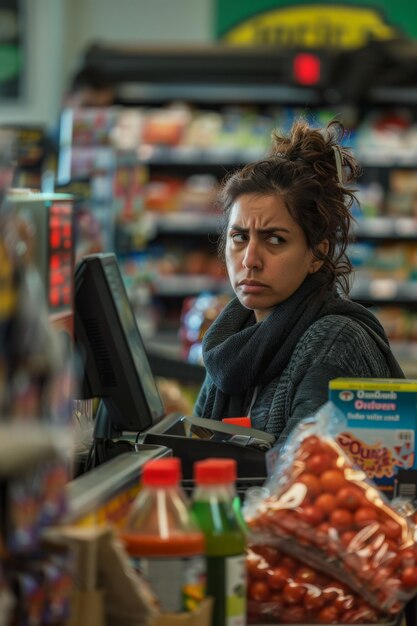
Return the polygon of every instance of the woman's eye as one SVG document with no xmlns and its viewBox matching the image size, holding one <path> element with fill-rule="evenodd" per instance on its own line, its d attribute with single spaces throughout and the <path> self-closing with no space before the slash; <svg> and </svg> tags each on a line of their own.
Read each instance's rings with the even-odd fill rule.
<svg viewBox="0 0 417 626">
<path fill-rule="evenodd" d="M 284 240 L 281 236 L 275 235 L 269 235 L 267 239 L 268 242 L 274 245 L 278 245 L 283 243 L 284 241 Z"/>
<path fill-rule="evenodd" d="M 242 233 L 231 233 L 231 240 L 232 238 L 233 242 L 240 243 L 245 241 L 246 239 L 245 235 Z"/>
</svg>

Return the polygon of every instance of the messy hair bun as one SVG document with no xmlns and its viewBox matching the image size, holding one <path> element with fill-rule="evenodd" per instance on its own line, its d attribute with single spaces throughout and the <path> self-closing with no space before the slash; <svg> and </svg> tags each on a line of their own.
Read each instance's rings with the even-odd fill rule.
<svg viewBox="0 0 417 626">
<path fill-rule="evenodd" d="M 293 125 L 287 136 L 277 131 L 273 131 L 271 152 L 267 158 L 247 165 L 227 178 L 224 182 L 219 195 L 224 217 L 223 229 L 219 241 L 219 253 L 224 256 L 228 217 L 232 206 L 238 197 L 244 194 L 279 195 L 283 200 L 289 212 L 302 229 L 309 246 L 317 258 L 323 261 L 320 271 L 325 277 L 325 281 L 330 287 L 336 284 L 347 294 L 349 290 L 349 277 L 353 268 L 346 254 L 352 218 L 350 208 L 356 199 L 352 185 L 362 171 L 349 149 L 341 145 L 344 135 L 344 127 L 339 121 L 333 121 L 324 128 L 312 128 L 303 120 L 298 120 Z M 329 245 L 327 255 L 319 250 L 318 245 L 325 239 Z"/>
</svg>

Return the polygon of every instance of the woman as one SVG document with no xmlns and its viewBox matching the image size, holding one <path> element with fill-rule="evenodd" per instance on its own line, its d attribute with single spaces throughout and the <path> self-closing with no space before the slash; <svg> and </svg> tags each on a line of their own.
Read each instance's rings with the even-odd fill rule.
<svg viewBox="0 0 417 626">
<path fill-rule="evenodd" d="M 331 122 L 326 129 L 312 129 L 304 121 L 297 121 L 287 137 L 274 134 L 270 158 L 247 165 L 226 179 L 220 197 L 225 218 L 218 248 L 225 260 L 230 281 L 236 296 L 225 308 L 208 330 L 203 340 L 203 355 L 207 374 L 194 408 L 195 415 L 219 420 L 225 417 L 250 415 L 253 427 L 269 432 L 283 441 L 299 420 L 313 413 L 328 399 L 328 382 L 335 377 L 404 377 L 390 350 L 388 340 L 380 323 L 366 308 L 348 299 L 349 279 L 352 267 L 346 253 L 351 222 L 350 208 L 355 198 L 350 186 L 359 173 L 359 166 L 348 150 L 340 145 L 344 129 L 339 122 Z"/>
</svg>

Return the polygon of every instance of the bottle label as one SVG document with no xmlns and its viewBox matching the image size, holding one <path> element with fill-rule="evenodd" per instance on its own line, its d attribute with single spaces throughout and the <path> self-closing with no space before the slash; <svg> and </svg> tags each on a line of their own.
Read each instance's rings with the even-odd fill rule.
<svg viewBox="0 0 417 626">
<path fill-rule="evenodd" d="M 246 570 L 245 555 L 240 555 L 225 558 L 226 618 L 225 622 L 226 626 L 244 626 L 246 623 Z"/>
<path fill-rule="evenodd" d="M 131 557 L 132 564 L 139 573 L 146 578 L 158 601 L 160 610 L 164 612 L 171 612 L 194 611 L 205 597 L 206 573 L 206 563 L 204 557 L 198 556 L 194 557 L 177 557 L 169 558 L 165 557 L 143 558 Z"/>
</svg>

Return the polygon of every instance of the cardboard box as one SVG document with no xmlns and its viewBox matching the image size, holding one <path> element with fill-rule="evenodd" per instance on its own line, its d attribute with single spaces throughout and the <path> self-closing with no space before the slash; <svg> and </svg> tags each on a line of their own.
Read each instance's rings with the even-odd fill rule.
<svg viewBox="0 0 417 626">
<path fill-rule="evenodd" d="M 345 414 L 348 427 L 339 434 L 338 439 L 341 446 L 357 465 L 363 469 L 368 475 L 388 497 L 392 497 L 395 475 L 399 469 L 411 469 L 417 467 L 416 462 L 415 447 L 417 420 L 417 380 L 397 379 L 336 378 L 329 382 L 329 399 Z"/>
</svg>

